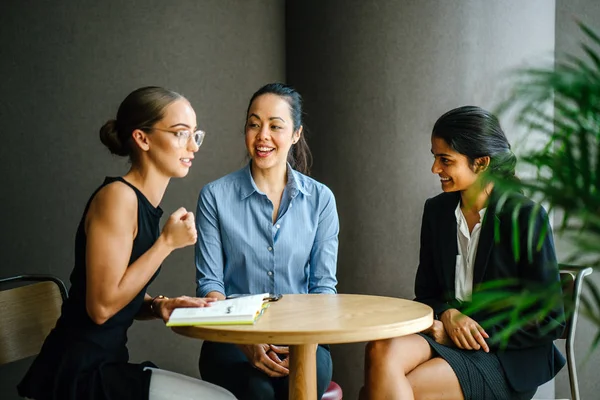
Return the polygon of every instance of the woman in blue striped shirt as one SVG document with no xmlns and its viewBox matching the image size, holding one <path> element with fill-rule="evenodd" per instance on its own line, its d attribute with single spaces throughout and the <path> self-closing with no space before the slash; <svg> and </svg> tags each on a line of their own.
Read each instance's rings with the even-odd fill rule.
<svg viewBox="0 0 600 400">
<path fill-rule="evenodd" d="M 231 294 L 282 293 L 335 293 L 339 223 L 334 196 L 329 188 L 307 176 L 310 163 L 310 151 L 303 135 L 302 114 L 302 98 L 296 90 L 284 84 L 274 83 L 263 86 L 253 95 L 249 103 L 245 128 L 245 142 L 251 161 L 247 166 L 205 186 L 200 193 L 197 209 L 197 224 L 199 239 L 196 245 L 197 291 L 198 296 L 222 299 Z M 269 344 L 240 345 L 204 342 L 199 362 L 202 379 L 230 389 L 238 399 L 286 399 L 288 395 L 288 347 Z M 331 379 L 332 363 L 328 348 L 320 345 L 317 351 L 317 390 L 320 399 Z"/>
</svg>

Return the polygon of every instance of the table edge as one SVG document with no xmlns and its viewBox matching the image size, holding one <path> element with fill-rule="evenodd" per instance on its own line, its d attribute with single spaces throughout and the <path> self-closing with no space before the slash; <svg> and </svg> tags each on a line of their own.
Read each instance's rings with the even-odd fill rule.
<svg viewBox="0 0 600 400">
<path fill-rule="evenodd" d="M 223 343 L 248 344 L 264 343 L 298 345 L 315 343 L 332 344 L 363 342 L 385 339 L 417 333 L 431 326 L 433 322 L 433 309 L 428 314 L 410 321 L 387 325 L 376 331 L 371 327 L 350 332 L 346 331 L 342 332 L 333 330 L 325 332 L 312 333 L 302 332 L 282 332 L 272 333 L 261 331 L 223 331 L 215 329 L 215 326 L 208 327 L 198 326 L 182 326 L 169 328 L 176 333 L 191 338 Z M 401 331 L 409 331 L 405 333 L 397 333 Z"/>
</svg>

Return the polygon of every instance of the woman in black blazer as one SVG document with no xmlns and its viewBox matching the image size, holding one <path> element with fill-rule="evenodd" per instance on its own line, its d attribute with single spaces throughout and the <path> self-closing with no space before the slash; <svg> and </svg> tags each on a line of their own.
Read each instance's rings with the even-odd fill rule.
<svg viewBox="0 0 600 400">
<path fill-rule="evenodd" d="M 552 235 L 544 209 L 519 193 L 500 193 L 488 177 L 492 174 L 513 178 L 516 159 L 496 117 L 481 108 L 466 106 L 446 112 L 435 124 L 431 138 L 434 160 L 431 172 L 440 176 L 443 193 L 426 201 L 422 222 L 420 260 L 415 283 L 416 300 L 432 306 L 435 317 L 434 324 L 426 331 L 413 335 L 369 343 L 366 350 L 365 369 L 366 382 L 360 397 L 371 399 L 531 399 L 539 385 L 553 378 L 564 365 L 564 359 L 552 342 L 561 336 L 564 329 L 563 303 L 555 304 L 547 316 L 512 334 L 502 347 L 489 340 L 501 331 L 506 322 L 498 322 L 484 328 L 479 324 L 494 316 L 493 312 L 482 312 L 467 316 L 462 313 L 481 283 L 501 279 L 512 279 L 516 283 L 508 289 L 515 292 L 542 287 L 554 287 L 560 293 L 559 276 Z M 513 229 L 515 220 L 519 225 L 518 247 L 514 242 Z M 547 306 L 543 299 L 531 308 Z"/>
</svg>

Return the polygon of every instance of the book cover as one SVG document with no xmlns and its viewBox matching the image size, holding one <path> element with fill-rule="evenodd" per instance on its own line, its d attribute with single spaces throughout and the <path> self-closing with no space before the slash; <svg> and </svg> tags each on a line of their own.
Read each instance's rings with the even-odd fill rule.
<svg viewBox="0 0 600 400">
<path fill-rule="evenodd" d="M 208 307 L 196 308 L 178 308 L 173 311 L 166 326 L 190 326 L 213 325 L 224 325 L 253 324 L 269 305 L 265 300 L 269 295 L 267 292 L 262 294 L 252 295 L 224 300 L 220 300 L 213 303 Z"/>
</svg>

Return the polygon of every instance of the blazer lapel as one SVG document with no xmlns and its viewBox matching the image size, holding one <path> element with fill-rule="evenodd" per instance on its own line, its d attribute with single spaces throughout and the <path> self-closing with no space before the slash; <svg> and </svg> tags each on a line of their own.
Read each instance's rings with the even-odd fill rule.
<svg viewBox="0 0 600 400">
<path fill-rule="evenodd" d="M 495 226 L 499 221 L 496 211 L 496 202 L 490 199 L 484 218 L 481 229 L 474 267 L 473 278 L 473 286 L 482 282 L 487 268 L 489 259 L 494 243 L 494 238 Z"/>
<path fill-rule="evenodd" d="M 440 253 L 440 258 L 442 262 L 442 269 L 445 283 L 449 294 L 453 299 L 455 292 L 456 258 L 458 254 L 457 233 L 457 223 L 455 213 L 456 208 L 460 199 L 459 195 L 455 196 L 448 196 L 448 204 L 441 208 L 439 216 L 440 220 L 438 225 L 440 230 L 439 233 Z"/>
</svg>

